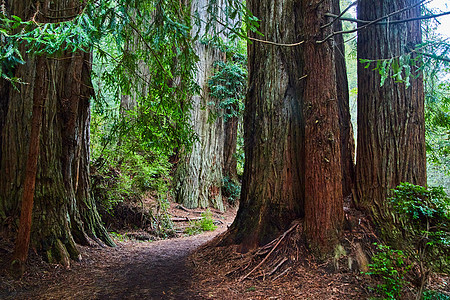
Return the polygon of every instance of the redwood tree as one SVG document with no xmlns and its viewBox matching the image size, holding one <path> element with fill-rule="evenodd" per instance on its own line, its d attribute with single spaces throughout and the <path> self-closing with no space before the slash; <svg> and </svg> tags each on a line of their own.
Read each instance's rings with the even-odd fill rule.
<svg viewBox="0 0 450 300">
<path fill-rule="evenodd" d="M 351 117 L 349 103 L 349 91 L 347 71 L 346 67 L 345 50 L 344 38 L 342 34 L 339 34 L 334 37 L 335 45 L 336 82 L 339 108 L 339 119 L 341 139 L 341 157 L 342 183 L 343 197 L 347 196 L 351 194 L 355 183 L 355 144 L 353 128 L 351 121 Z M 340 0 L 333 0 L 333 9 L 335 16 L 340 14 Z M 342 21 L 338 20 L 334 22 L 333 29 L 336 32 L 342 31 Z"/>
<path fill-rule="evenodd" d="M 331 28 L 320 29 L 327 22 L 324 13 L 331 11 L 332 1 L 283 0 L 278 2 L 249 0 L 246 4 L 250 11 L 261 20 L 259 30 L 267 41 L 277 43 L 253 42 L 248 45 L 249 77 L 249 88 L 245 103 L 244 122 L 245 153 L 246 157 L 240 205 L 237 216 L 226 236 L 222 240 L 222 244 L 240 243 L 242 252 L 264 244 L 288 228 L 293 220 L 304 219 L 306 239 L 316 253 L 326 253 L 334 246 L 341 227 L 343 212 L 339 122 L 333 45 L 330 40 L 323 43 L 316 43 L 331 32 Z"/>
<path fill-rule="evenodd" d="M 373 70 L 373 66 L 367 69 L 361 62 L 358 66 L 358 139 L 356 177 L 358 202 L 360 206 L 370 212 L 375 222 L 380 226 L 385 237 L 393 237 L 392 219 L 387 198 L 391 189 L 395 187 L 402 182 L 408 182 L 420 185 L 426 185 L 426 165 L 424 115 L 424 92 L 422 75 L 411 77 L 409 87 L 403 82 L 398 83 L 394 78 L 388 77 L 382 86 L 380 73 Z M 419 1 L 412 0 L 361 0 L 358 7 L 358 18 L 364 20 L 373 20 L 408 7 L 404 12 L 398 13 L 382 24 L 370 26 L 358 32 L 358 59 L 378 60 L 396 58 L 407 53 L 411 47 L 421 43 L 421 32 L 420 21 L 415 21 L 404 23 L 389 23 L 392 21 L 413 18 L 420 16 L 420 6 L 411 7 Z"/>
<path fill-rule="evenodd" d="M 0 172 L 0 215 L 3 220 L 14 220 L 18 217 L 23 186 L 24 173 L 31 129 L 31 113 L 35 91 L 45 91 L 45 103 L 43 110 L 38 164 L 32 223 L 31 245 L 52 262 L 69 263 L 69 258 L 78 259 L 80 255 L 75 243 L 90 244 L 89 237 L 101 243 L 100 239 L 109 245 L 114 245 L 102 224 L 95 205 L 89 194 L 89 129 L 90 113 L 89 100 L 92 94 L 90 78 L 91 62 L 91 54 L 79 51 L 73 52 L 69 50 L 60 52 L 61 56 L 40 58 L 47 67 L 37 69 L 37 58 L 25 53 L 26 47 L 23 43 L 21 50 L 26 63 L 14 69 L 14 75 L 27 84 L 16 84 L 17 90 L 4 81 L 0 84 L 2 97 L 1 153 Z M 29 20 L 34 16 L 38 22 L 54 22 L 67 20 L 77 14 L 83 9 L 76 0 L 45 1 L 40 3 L 38 14 L 32 0 L 11 1 L 7 9 L 9 15 L 16 15 L 25 20 Z"/>
<path fill-rule="evenodd" d="M 220 100 L 212 97 L 209 92 L 208 85 L 208 80 L 214 73 L 214 61 L 223 60 L 225 56 L 216 46 L 196 40 L 194 48 L 198 57 L 196 81 L 200 88 L 200 94 L 193 96 L 190 111 L 191 126 L 198 137 L 191 149 L 185 149 L 177 168 L 175 178 L 175 187 L 176 201 L 189 208 L 204 207 L 214 207 L 220 210 L 224 209 L 221 190 L 223 176 L 222 169 L 224 156 L 225 130 L 224 118 L 218 109 Z M 208 0 L 195 0 L 190 2 L 194 25 L 192 31 L 193 36 L 205 38 L 210 34 L 221 31 L 225 28 L 219 22 L 212 21 L 211 26 L 207 27 L 202 21 L 211 20 L 210 12 L 206 9 L 212 5 L 220 9 L 216 12 L 221 15 L 216 17 L 225 19 L 226 1 L 221 0 L 213 4 Z M 227 141 L 233 138 L 227 135 Z M 222 34 L 222 38 L 226 41 L 226 37 Z"/>
</svg>

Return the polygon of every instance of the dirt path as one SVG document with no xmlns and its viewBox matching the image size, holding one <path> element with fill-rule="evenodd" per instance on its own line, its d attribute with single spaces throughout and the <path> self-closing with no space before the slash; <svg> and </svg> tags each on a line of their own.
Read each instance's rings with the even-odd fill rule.
<svg viewBox="0 0 450 300">
<path fill-rule="evenodd" d="M 193 236 L 153 242 L 142 242 L 130 241 L 120 242 L 116 248 L 92 248 L 86 247 L 82 248 L 83 258 L 81 262 L 73 264 L 71 270 L 56 270 L 52 272 L 44 272 L 44 278 L 36 279 L 37 283 L 33 285 L 32 274 L 29 283 L 14 291 L 0 290 L 0 299 L 199 299 L 190 290 L 192 285 L 191 278 L 193 266 L 188 264 L 186 260 L 189 253 L 212 238 L 226 228 L 220 228 L 215 231 Z M 46 278 L 46 273 L 52 273 Z"/>
</svg>

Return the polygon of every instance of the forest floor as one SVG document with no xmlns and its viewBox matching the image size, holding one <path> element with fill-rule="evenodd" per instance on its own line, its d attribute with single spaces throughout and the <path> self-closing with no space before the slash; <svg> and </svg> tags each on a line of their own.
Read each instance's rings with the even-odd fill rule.
<svg viewBox="0 0 450 300">
<path fill-rule="evenodd" d="M 369 290 L 367 277 L 330 261 L 319 263 L 307 254 L 299 259 L 297 252 L 297 263 L 288 267 L 288 263 L 278 262 L 274 274 L 265 274 L 263 267 L 259 265 L 253 254 L 240 254 L 232 248 L 225 249 L 201 247 L 206 243 L 225 231 L 232 222 L 235 215 L 235 209 L 229 208 L 225 214 L 213 210 L 213 218 L 220 224 L 214 232 L 206 232 L 193 236 L 183 236 L 170 239 L 145 242 L 127 238 L 125 234 L 116 236 L 117 247 L 113 248 L 96 246 L 90 247 L 80 247 L 83 259 L 79 262 L 73 262 L 69 270 L 57 265 L 53 265 L 43 262 L 37 254 L 31 253 L 27 270 L 22 280 L 14 280 L 6 272 L 11 254 L 11 246 L 0 239 L 0 299 L 316 299 L 367 299 L 372 295 Z M 180 221 L 181 218 L 194 218 L 201 214 L 200 210 L 187 210 L 173 204 L 169 212 L 179 220 L 175 223 L 181 229 L 187 225 Z M 450 278 L 439 276 L 432 279 L 433 283 L 444 293 L 450 286 Z M 256 266 L 255 271 L 243 280 L 243 276 Z M 130 236 L 139 236 L 140 232 L 134 232 Z"/>
</svg>

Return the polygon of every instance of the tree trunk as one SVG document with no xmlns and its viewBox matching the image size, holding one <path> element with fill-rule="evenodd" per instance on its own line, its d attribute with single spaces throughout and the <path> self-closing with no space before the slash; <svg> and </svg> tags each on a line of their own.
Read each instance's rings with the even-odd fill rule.
<svg viewBox="0 0 450 300">
<path fill-rule="evenodd" d="M 344 197 L 345 197 L 351 194 L 355 183 L 355 164 L 354 160 L 355 154 L 355 144 L 349 104 L 349 91 L 346 64 L 344 39 L 342 34 L 340 34 L 335 36 L 335 54 L 336 80 L 337 94 L 339 106 L 339 120 L 341 140 L 341 157 L 342 179 L 342 192 Z M 340 15 L 340 9 L 339 0 L 333 0 L 333 10 L 335 15 Z M 335 32 L 342 31 L 342 22 L 339 20 L 334 23 L 333 29 Z"/>
<path fill-rule="evenodd" d="M 223 176 L 228 178 L 234 182 L 238 182 L 237 169 L 236 146 L 237 148 L 237 136 L 239 121 L 239 116 L 235 116 L 233 115 L 225 120 L 225 127 L 224 131 L 225 136 L 224 141 L 223 172 Z M 235 107 L 234 111 L 239 111 Z"/>
<path fill-rule="evenodd" d="M 216 113 L 216 99 L 212 98 L 208 95 L 207 83 L 208 77 L 212 76 L 212 65 L 215 60 L 220 58 L 218 50 L 199 43 L 195 47 L 200 60 L 198 64 L 197 82 L 202 89 L 201 95 L 192 97 L 192 104 L 190 112 L 191 118 L 191 125 L 198 138 L 194 143 L 190 152 L 186 151 L 182 156 L 178 165 L 175 177 L 176 185 L 175 184 L 176 201 L 189 208 L 206 207 L 212 207 L 222 210 L 224 209 L 221 192 L 222 178 L 222 169 L 224 134 L 224 129 L 223 118 Z"/>
<path fill-rule="evenodd" d="M 402 182 L 408 182 L 420 185 L 426 185 L 426 165 L 424 117 L 424 96 L 423 79 L 421 73 L 417 78 L 411 77 L 411 84 L 408 89 L 404 83 L 396 83 L 393 78 L 386 79 L 384 85 L 380 87 L 380 76 L 377 71 L 373 71 L 373 67 L 365 68 L 364 64 L 358 63 L 358 131 L 356 179 L 358 202 L 359 206 L 370 212 L 374 221 L 380 228 L 384 237 L 391 240 L 395 235 L 392 225 L 392 217 L 387 198 L 391 189 L 395 187 Z M 358 60 L 363 59 L 377 60 L 396 57 L 402 55 L 412 46 L 421 43 L 421 32 L 420 21 L 403 23 L 373 26 L 358 32 Z M 411 0 L 367 0 L 359 2 L 358 11 L 358 19 L 372 20 L 409 6 L 416 2 Z M 415 7 L 395 16 L 389 20 L 413 18 L 420 16 L 420 7 Z"/>
<path fill-rule="evenodd" d="M 78 259 L 79 253 L 74 241 L 84 244 L 89 244 L 88 236 L 96 240 L 101 239 L 109 245 L 114 245 L 102 224 L 94 203 L 89 194 L 89 128 L 90 116 L 89 99 L 92 93 L 90 78 L 91 55 L 78 51 L 73 53 L 69 51 L 62 53 L 62 58 L 42 58 L 46 65 L 46 75 L 36 68 L 37 59 L 24 53 L 26 49 L 21 49 L 27 64 L 17 67 L 15 75 L 29 84 L 18 86 L 19 91 L 10 88 L 6 98 L 7 103 L 4 107 L 8 108 L 2 131 L 0 194 L 1 215 L 7 218 L 16 219 L 19 213 L 20 201 L 24 189 L 23 184 L 27 150 L 29 146 L 30 120 L 35 90 L 45 90 L 46 101 L 44 106 L 35 194 L 31 242 L 32 246 L 47 257 L 50 262 L 60 262 L 68 266 L 69 258 Z M 42 15 L 52 17 L 52 21 L 63 21 L 65 15 L 70 16 L 81 12 L 77 1 L 61 0 L 53 3 L 41 3 L 40 7 Z M 30 19 L 34 14 L 31 1 L 13 1 L 9 9 L 10 13 L 19 16 L 23 19 Z M 42 77 L 49 79 L 42 82 L 37 79 Z M 44 22 L 48 20 L 38 20 Z"/>
<path fill-rule="evenodd" d="M 194 48 L 199 59 L 197 66 L 197 83 L 201 89 L 201 94 L 193 97 L 190 113 L 191 125 L 198 138 L 191 149 L 182 153 L 175 177 L 175 185 L 176 201 L 189 208 L 204 207 L 214 207 L 220 210 L 224 210 L 221 191 L 222 181 L 222 171 L 225 133 L 224 132 L 224 121 L 218 109 L 218 100 L 210 96 L 207 83 L 209 78 L 213 73 L 213 63 L 224 58 L 220 50 L 215 47 L 197 41 Z M 193 0 L 191 4 L 191 14 L 198 15 L 201 20 L 209 19 L 206 9 L 209 4 L 208 0 Z M 206 29 L 204 24 L 200 24 L 200 27 L 194 26 L 193 35 L 197 34 L 202 38 Z M 225 8 L 226 1 L 220 0 L 218 6 Z"/>
<path fill-rule="evenodd" d="M 239 209 L 235 220 L 223 241 L 226 244 L 239 244 L 243 252 L 266 243 L 288 228 L 292 220 L 304 217 L 304 123 L 301 106 L 303 100 L 301 83 L 298 79 L 304 75 L 300 47 L 282 47 L 256 42 L 249 42 L 248 47 L 249 86 L 245 101 L 244 122 L 244 142 L 245 160 Z M 292 43 L 301 39 L 301 17 L 300 1 L 280 1 L 274 6 L 271 1 L 253 1 L 247 1 L 247 8 L 261 20 L 259 31 L 264 35 L 264 39 L 281 43 Z M 249 33 L 250 37 L 259 38 L 253 33 Z"/>
<path fill-rule="evenodd" d="M 31 232 L 33 206 L 39 151 L 39 147 L 40 133 L 42 125 L 42 114 L 47 92 L 45 88 L 49 87 L 44 83 L 48 81 L 46 67 L 46 62 L 44 58 L 38 57 L 36 64 L 36 69 L 41 76 L 37 77 L 35 83 L 35 88 L 33 92 L 33 106 L 31 120 L 31 131 L 28 154 L 27 158 L 22 201 L 20 218 L 18 232 L 15 244 L 13 265 L 18 269 L 20 277 L 21 277 L 24 271 L 24 267 L 28 254 Z"/>
<path fill-rule="evenodd" d="M 304 45 L 293 47 L 278 46 L 255 42 L 248 45 L 249 75 L 249 88 L 245 103 L 244 124 L 245 152 L 246 156 L 240 206 L 235 220 L 221 244 L 239 243 L 243 251 L 259 246 L 269 241 L 288 228 L 291 222 L 296 219 L 305 218 L 306 229 L 305 233 L 310 246 L 318 253 L 326 252 L 333 247 L 342 218 L 342 187 L 340 167 L 340 137 L 338 119 L 338 105 L 335 82 L 334 54 L 330 43 L 316 44 L 316 40 L 330 32 L 330 28 L 321 34 L 320 27 L 325 21 L 323 14 L 331 9 L 331 1 L 325 1 L 313 5 L 308 1 L 278 1 L 275 6 L 272 1 L 259 1 L 253 0 L 246 3 L 250 11 L 261 20 L 259 30 L 267 41 L 288 44 L 305 40 Z"/>
<path fill-rule="evenodd" d="M 306 35 L 304 49 L 305 74 L 306 74 L 304 90 L 303 111 L 305 119 L 305 215 L 306 235 L 308 243 L 315 253 L 320 255 L 331 252 L 338 240 L 343 218 L 343 209 L 340 124 L 339 111 L 339 99 L 337 94 L 336 77 L 337 65 L 335 61 L 334 49 L 332 40 L 319 44 L 315 41 L 325 38 L 332 32 L 332 28 L 320 29 L 327 21 L 325 13 L 332 10 L 332 0 L 312 2 L 308 0 L 303 0 L 302 4 L 304 11 L 303 31 Z"/>
</svg>

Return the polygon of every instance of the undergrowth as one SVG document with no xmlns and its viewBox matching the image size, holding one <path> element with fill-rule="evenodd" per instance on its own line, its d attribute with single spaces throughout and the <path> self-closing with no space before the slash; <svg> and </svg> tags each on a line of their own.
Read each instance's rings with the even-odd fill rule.
<svg viewBox="0 0 450 300">
<path fill-rule="evenodd" d="M 391 204 L 392 212 L 395 218 L 397 227 L 402 233 L 403 244 L 402 249 L 393 249 L 389 246 L 377 245 L 378 251 L 373 257 L 368 274 L 374 276 L 381 281 L 374 290 L 385 299 L 400 299 L 402 295 L 402 287 L 408 284 L 414 284 L 417 290 L 415 299 L 447 299 L 449 297 L 436 291 L 425 291 L 430 276 L 433 271 L 448 272 L 450 265 L 450 199 L 442 187 L 424 187 L 407 183 L 402 183 L 392 190 Z M 410 283 L 406 278 L 407 272 Z"/>
<path fill-rule="evenodd" d="M 371 288 L 384 299 L 399 299 L 403 287 L 407 283 L 405 276 L 411 267 L 411 265 L 407 264 L 405 254 L 400 250 L 394 250 L 387 246 L 375 243 L 378 251 L 372 258 L 372 262 L 369 266 L 369 272 L 365 272 L 368 275 L 374 276 L 381 281 L 375 288 Z"/>
<path fill-rule="evenodd" d="M 228 198 L 229 205 L 230 204 L 234 206 L 236 204 L 240 197 L 241 190 L 241 186 L 239 183 L 228 177 L 224 177 L 222 181 L 222 194 Z"/>
<path fill-rule="evenodd" d="M 201 220 L 195 221 L 191 221 L 189 222 L 189 226 L 185 229 L 185 233 L 190 236 L 193 235 L 198 234 L 205 231 L 213 231 L 218 228 L 217 227 L 214 223 L 214 221 L 212 217 L 212 212 L 208 209 L 207 211 L 203 212 L 201 216 Z"/>
<path fill-rule="evenodd" d="M 102 116 L 94 113 L 91 124 L 91 151 L 92 155 L 91 168 L 91 191 L 103 220 L 109 228 L 110 224 L 147 229 L 157 236 L 169 236 L 173 230 L 173 225 L 167 212 L 169 206 L 168 201 L 171 164 L 169 162 L 168 154 L 164 150 L 153 147 L 146 147 L 145 143 L 132 135 L 127 136 L 107 127 L 107 123 Z M 154 199 L 155 204 L 150 207 L 143 205 L 146 198 Z"/>
</svg>

